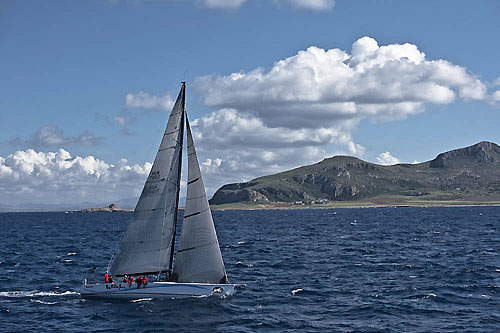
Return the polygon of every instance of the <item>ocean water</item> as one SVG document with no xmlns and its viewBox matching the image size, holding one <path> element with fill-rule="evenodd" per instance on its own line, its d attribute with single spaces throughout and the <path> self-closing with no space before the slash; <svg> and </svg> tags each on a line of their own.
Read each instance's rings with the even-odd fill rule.
<svg viewBox="0 0 500 333">
<path fill-rule="evenodd" d="M 122 301 L 84 300 L 74 291 L 84 279 L 101 280 L 106 266 L 130 218 L 130 213 L 100 213 L 78 214 L 50 213 L 0 213 L 0 332 L 59 330 L 63 331 L 238 332 L 402 332 L 468 331 L 473 332 L 496 332 L 500 327 L 500 207 L 461 207 L 457 208 L 392 208 L 252 211 L 215 211 L 214 218 L 230 282 L 247 284 L 232 297 L 222 298 Z M 93 266 L 98 267 L 95 273 L 90 273 Z"/>
</svg>

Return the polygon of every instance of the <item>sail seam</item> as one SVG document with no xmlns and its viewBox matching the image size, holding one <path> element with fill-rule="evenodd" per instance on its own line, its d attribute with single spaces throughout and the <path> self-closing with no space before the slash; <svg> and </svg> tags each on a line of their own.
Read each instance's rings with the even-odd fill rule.
<svg viewBox="0 0 500 333">
<path fill-rule="evenodd" d="M 199 196 L 198 197 L 186 198 L 186 200 L 190 200 L 199 199 L 205 197 L 206 197 L 206 193 L 205 195 Z"/>
</svg>

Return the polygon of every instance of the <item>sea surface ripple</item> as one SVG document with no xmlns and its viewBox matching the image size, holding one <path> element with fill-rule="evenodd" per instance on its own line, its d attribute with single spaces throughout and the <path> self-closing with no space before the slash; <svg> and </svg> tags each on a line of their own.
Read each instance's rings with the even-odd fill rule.
<svg viewBox="0 0 500 333">
<path fill-rule="evenodd" d="M 50 213 L 0 213 L 0 328 L 1 332 L 59 330 L 63 331 L 238 332 L 270 331 L 275 332 L 423 332 L 450 331 L 495 332 L 500 326 L 500 207 L 456 207 L 452 208 L 392 208 L 248 211 L 215 211 L 214 216 L 220 244 L 230 282 L 246 284 L 234 296 L 225 298 L 119 301 L 82 299 L 76 291 L 84 279 L 101 280 L 105 269 L 131 217 L 131 213 L 96 213 L 80 214 Z M 91 273 L 92 266 L 97 266 L 95 273 Z"/>
</svg>

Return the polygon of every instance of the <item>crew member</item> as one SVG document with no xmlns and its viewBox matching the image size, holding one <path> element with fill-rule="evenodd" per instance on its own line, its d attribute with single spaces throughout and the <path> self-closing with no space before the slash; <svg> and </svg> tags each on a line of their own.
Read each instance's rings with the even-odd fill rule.
<svg viewBox="0 0 500 333">
<path fill-rule="evenodd" d="M 104 275 L 105 281 L 105 283 L 108 283 L 109 281 L 109 276 L 107 270 Z"/>
</svg>

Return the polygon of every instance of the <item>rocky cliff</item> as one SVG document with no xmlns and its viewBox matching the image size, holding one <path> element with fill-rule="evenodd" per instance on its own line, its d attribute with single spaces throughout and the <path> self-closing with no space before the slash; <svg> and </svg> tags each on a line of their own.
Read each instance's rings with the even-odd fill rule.
<svg viewBox="0 0 500 333">
<path fill-rule="evenodd" d="M 399 164 L 391 166 L 384 166 L 366 162 L 357 158 L 345 156 L 336 156 L 312 165 L 305 166 L 273 175 L 258 178 L 249 182 L 224 185 L 214 195 L 210 201 L 212 205 L 243 202 L 258 203 L 283 202 L 292 203 L 321 203 L 331 201 L 354 200 L 385 195 L 424 196 L 434 193 L 446 195 L 450 198 L 500 196 L 500 147 L 494 143 L 484 141 L 472 146 L 441 153 L 432 161 L 416 164 Z"/>
</svg>

